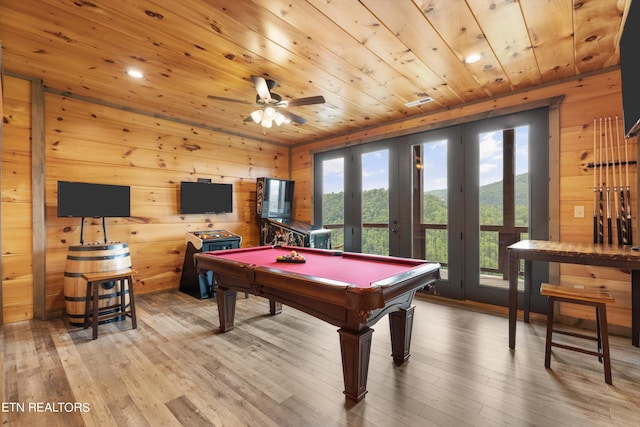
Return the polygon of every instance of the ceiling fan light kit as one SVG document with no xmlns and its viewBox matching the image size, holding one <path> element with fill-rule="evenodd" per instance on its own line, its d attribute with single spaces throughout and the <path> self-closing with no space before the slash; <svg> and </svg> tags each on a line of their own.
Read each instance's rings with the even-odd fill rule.
<svg viewBox="0 0 640 427">
<path fill-rule="evenodd" d="M 290 120 L 288 119 L 281 113 L 271 106 L 268 106 L 261 110 L 257 110 L 251 113 L 251 117 L 255 123 L 260 124 L 264 127 L 271 128 L 274 121 L 278 127 L 284 123 L 290 123 Z"/>
<path fill-rule="evenodd" d="M 277 126 L 294 122 L 299 125 L 306 123 L 307 120 L 285 109 L 292 107 L 325 103 L 324 96 L 316 96 L 287 100 L 283 100 L 279 94 L 270 92 L 275 85 L 275 81 L 258 76 L 251 75 L 251 79 L 257 92 L 256 103 L 262 107 L 252 112 L 244 121 L 248 122 L 252 121 L 263 126 L 265 128 L 271 128 L 274 121 Z M 238 100 L 209 95 L 208 98 L 221 101 L 238 102 L 244 102 Z"/>
</svg>

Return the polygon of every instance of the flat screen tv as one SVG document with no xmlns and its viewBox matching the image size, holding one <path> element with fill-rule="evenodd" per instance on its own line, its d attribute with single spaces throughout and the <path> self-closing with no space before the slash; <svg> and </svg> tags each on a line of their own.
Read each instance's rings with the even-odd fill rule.
<svg viewBox="0 0 640 427">
<path fill-rule="evenodd" d="M 57 211 L 58 217 L 130 217 L 130 186 L 102 184 L 79 182 L 58 181 L 58 202 Z"/>
<path fill-rule="evenodd" d="M 640 1 L 633 1 L 631 4 L 620 41 L 620 64 L 622 84 L 624 127 L 625 137 L 629 138 L 637 135 L 640 130 L 640 61 L 638 57 L 638 44 L 640 40 Z"/>
<path fill-rule="evenodd" d="M 232 213 L 232 204 L 233 184 L 202 182 L 192 182 L 184 181 L 180 183 L 180 214 L 209 214 Z"/>
</svg>

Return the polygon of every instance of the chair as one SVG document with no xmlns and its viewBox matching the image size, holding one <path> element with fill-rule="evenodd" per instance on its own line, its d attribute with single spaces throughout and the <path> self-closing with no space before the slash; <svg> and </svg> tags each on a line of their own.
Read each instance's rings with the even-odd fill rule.
<svg viewBox="0 0 640 427">
<path fill-rule="evenodd" d="M 99 323 L 114 318 L 128 315 L 132 321 L 132 328 L 136 330 L 137 326 L 133 285 L 133 276 L 134 270 L 130 268 L 126 268 L 121 270 L 85 273 L 81 275 L 87 282 L 84 324 L 85 329 L 92 325 L 93 333 L 93 339 L 97 339 Z M 104 307 L 99 307 L 100 299 L 99 291 L 101 286 L 112 282 L 119 282 L 119 301 L 114 304 Z M 126 302 L 125 281 L 127 284 L 127 288 L 130 302 L 127 309 Z"/>
<path fill-rule="evenodd" d="M 545 358 L 545 367 L 550 369 L 551 347 L 557 347 L 590 355 L 597 356 L 602 363 L 603 361 L 605 380 L 606 384 L 612 384 L 607 318 L 606 311 L 606 304 L 616 301 L 609 291 L 595 288 L 576 288 L 564 286 L 556 286 L 546 283 L 542 283 L 540 290 L 541 295 L 549 296 L 548 305 Z M 595 307 L 596 313 L 596 336 L 554 329 L 554 310 L 556 302 L 586 305 Z M 598 351 L 592 351 L 581 347 L 558 343 L 552 340 L 553 332 L 584 339 L 597 341 Z"/>
</svg>

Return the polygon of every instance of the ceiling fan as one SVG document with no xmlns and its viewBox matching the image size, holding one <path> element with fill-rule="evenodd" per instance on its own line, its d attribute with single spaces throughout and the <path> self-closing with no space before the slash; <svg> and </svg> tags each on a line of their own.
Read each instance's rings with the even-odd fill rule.
<svg viewBox="0 0 640 427">
<path fill-rule="evenodd" d="M 260 124 L 266 128 L 271 128 L 274 122 L 277 125 L 293 122 L 298 124 L 302 124 L 306 123 L 306 119 L 287 110 L 286 107 L 291 107 L 326 103 L 323 96 L 316 96 L 287 100 L 283 100 L 279 94 L 271 92 L 275 85 L 275 81 L 258 76 L 251 75 L 251 79 L 257 92 L 256 99 L 256 103 L 262 107 L 252 113 L 243 121 L 248 122 L 253 121 Z M 243 101 L 209 95 L 208 99 L 246 103 Z"/>
</svg>

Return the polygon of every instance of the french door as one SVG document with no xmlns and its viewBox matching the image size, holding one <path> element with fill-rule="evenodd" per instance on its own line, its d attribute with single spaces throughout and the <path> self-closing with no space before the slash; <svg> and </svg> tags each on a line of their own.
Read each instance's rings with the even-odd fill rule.
<svg viewBox="0 0 640 427">
<path fill-rule="evenodd" d="M 390 220 L 398 215 L 398 195 L 389 189 L 397 186 L 397 151 L 382 143 L 380 144 L 368 144 L 328 153 L 323 153 L 315 156 L 315 170 L 316 194 L 314 218 L 321 218 L 322 225 L 332 230 L 332 249 L 383 255 L 388 255 L 393 252 L 391 245 L 397 246 L 397 230 L 389 225 L 398 223 Z"/>
<path fill-rule="evenodd" d="M 411 217 L 410 221 L 412 232 L 411 257 L 441 263 L 441 280 L 436 283 L 436 292 L 441 295 L 462 300 L 465 295 L 464 282 L 465 260 L 467 256 L 473 256 L 464 251 L 464 227 L 465 221 L 464 196 L 464 182 L 465 176 L 463 127 L 458 126 L 412 135 L 401 142 L 401 151 L 411 152 L 411 164 L 405 164 L 402 170 L 411 171 Z"/>
<path fill-rule="evenodd" d="M 436 291 L 443 296 L 460 299 L 468 299 L 506 306 L 508 284 L 506 247 L 513 242 L 526 238 L 546 239 L 548 235 L 548 110 L 540 109 L 402 137 L 316 155 L 315 162 L 315 219 L 320 218 L 323 225 L 333 228 L 332 239 L 335 248 L 351 251 L 418 258 L 439 262 L 443 265 L 442 279 L 436 286 Z M 534 263 L 534 283 L 547 279 L 546 265 Z M 533 297 L 532 310 L 544 311 L 543 299 Z"/>
<path fill-rule="evenodd" d="M 506 305 L 508 282 L 508 258 L 505 247 L 522 239 L 548 239 L 549 200 L 548 195 L 548 109 L 532 111 L 468 124 L 464 126 L 465 192 L 463 199 L 465 219 L 463 228 L 465 261 L 464 272 L 464 298 L 494 304 Z M 548 280 L 548 269 L 546 265 L 535 263 L 536 283 Z M 545 311 L 544 299 L 538 295 L 531 302 L 536 311 Z M 523 280 L 519 287 L 523 290 Z"/>
</svg>

